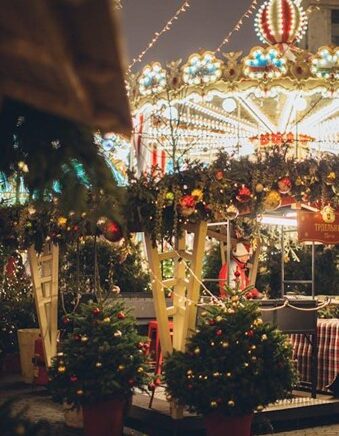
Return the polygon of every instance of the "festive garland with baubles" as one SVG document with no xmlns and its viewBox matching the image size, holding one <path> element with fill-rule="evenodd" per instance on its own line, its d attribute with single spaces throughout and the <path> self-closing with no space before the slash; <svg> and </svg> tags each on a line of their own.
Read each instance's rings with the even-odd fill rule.
<svg viewBox="0 0 339 436">
<path fill-rule="evenodd" d="M 173 236 L 179 235 L 186 224 L 201 221 L 223 221 L 245 215 L 254 217 L 265 212 L 270 212 L 282 206 L 297 202 L 311 204 L 320 209 L 327 207 L 337 208 L 339 201 L 339 155 L 325 154 L 317 159 L 313 157 L 297 160 L 287 157 L 283 149 L 277 149 L 240 158 L 221 152 L 213 163 L 208 167 L 196 162 L 185 164 L 185 170 L 159 176 L 159 171 L 154 171 L 150 174 L 145 174 L 138 178 L 131 172 L 129 179 L 126 220 L 131 231 L 145 231 L 149 233 L 153 241 L 171 240 Z"/>
<path fill-rule="evenodd" d="M 113 243 L 119 241 L 127 234 L 145 230 L 150 236 L 154 243 L 169 240 L 180 234 L 186 224 L 202 221 L 223 221 L 241 216 L 255 217 L 259 214 L 272 211 L 282 206 L 297 202 L 308 203 L 320 209 L 326 207 L 337 208 L 339 204 L 339 155 L 327 154 L 317 158 L 309 158 L 298 160 L 287 158 L 281 149 L 239 158 L 225 153 L 220 153 L 215 161 L 208 167 L 196 162 L 185 162 L 185 169 L 169 174 L 161 175 L 157 170 L 137 178 L 134 173 L 129 173 L 129 185 L 125 188 L 120 188 L 124 204 L 116 205 L 123 210 L 118 222 L 105 216 L 102 207 L 99 212 L 94 206 L 85 211 L 63 215 L 53 202 L 47 202 L 37 205 L 0 207 L 0 243 L 18 248 L 26 248 L 33 244 L 39 251 L 46 240 L 55 243 L 71 242 L 85 236 L 102 235 Z"/>
<path fill-rule="evenodd" d="M 51 203 L 40 203 L 33 205 L 34 204 L 5 207 L 0 207 L 0 244 L 13 249 L 26 249 L 34 244 L 36 251 L 41 251 L 44 243 L 49 242 L 61 245 L 74 242 L 84 237 L 91 236 L 102 236 L 106 239 L 112 242 L 118 242 L 124 237 L 123 230 L 120 224 L 106 217 L 97 218 L 88 212 L 79 213 L 71 212 L 67 215 L 63 214 Z"/>
</svg>

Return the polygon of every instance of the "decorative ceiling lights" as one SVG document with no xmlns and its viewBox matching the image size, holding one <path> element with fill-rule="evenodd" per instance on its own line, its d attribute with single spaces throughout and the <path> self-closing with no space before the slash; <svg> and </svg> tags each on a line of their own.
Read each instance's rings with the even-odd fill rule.
<svg viewBox="0 0 339 436">
<path fill-rule="evenodd" d="M 212 52 L 207 51 L 200 54 L 199 53 L 195 53 L 190 56 L 187 63 L 183 69 L 183 78 L 184 82 L 190 85 L 195 85 L 213 83 L 221 77 L 222 70 L 221 69 L 221 61 L 216 58 Z"/>
</svg>

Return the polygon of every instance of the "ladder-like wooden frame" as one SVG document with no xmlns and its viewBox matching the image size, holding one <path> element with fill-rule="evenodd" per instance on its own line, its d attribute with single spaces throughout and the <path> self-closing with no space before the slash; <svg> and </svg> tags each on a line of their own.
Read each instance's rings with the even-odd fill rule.
<svg viewBox="0 0 339 436">
<path fill-rule="evenodd" d="M 39 325 L 44 347 L 45 362 L 47 367 L 51 367 L 51 359 L 57 354 L 57 333 L 58 329 L 57 324 L 58 302 L 58 278 L 59 246 L 49 243 L 44 245 L 42 253 L 37 253 L 33 245 L 28 250 L 28 256 L 31 272 L 36 310 L 38 317 Z"/>
<path fill-rule="evenodd" d="M 190 230 L 194 235 L 193 251 L 190 253 L 186 251 L 186 238 L 187 234 L 186 230 L 181 237 L 176 240 L 174 249 L 163 252 L 159 252 L 158 247 L 153 246 L 152 242 L 149 235 L 145 234 L 145 242 L 147 255 L 150 268 L 152 275 L 152 289 L 156 318 L 158 322 L 159 335 L 162 352 L 165 357 L 168 354 L 172 353 L 173 349 L 185 351 L 187 339 L 195 329 L 197 310 L 197 305 L 200 295 L 200 286 L 202 267 L 207 231 L 207 222 L 201 222 L 190 226 Z M 161 261 L 166 259 L 173 259 L 175 263 L 174 272 L 174 277 L 163 281 L 161 271 Z M 165 289 L 173 286 L 174 291 L 173 296 L 173 306 L 166 307 Z M 190 277 L 186 277 L 186 266 L 182 259 L 190 262 Z M 173 327 L 172 340 L 169 326 L 169 319 L 173 318 Z"/>
</svg>

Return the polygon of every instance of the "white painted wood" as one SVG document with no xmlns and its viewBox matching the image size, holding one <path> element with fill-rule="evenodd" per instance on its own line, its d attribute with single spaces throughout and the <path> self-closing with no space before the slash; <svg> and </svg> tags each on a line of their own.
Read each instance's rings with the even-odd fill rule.
<svg viewBox="0 0 339 436">
<path fill-rule="evenodd" d="M 57 349 L 57 333 L 58 285 L 58 276 L 59 246 L 52 244 L 46 244 L 43 248 L 43 254 L 38 254 L 32 245 L 28 250 L 28 256 L 31 272 L 35 302 L 41 336 L 43 341 L 45 360 L 48 368 L 51 364 L 52 357 L 56 355 Z"/>
</svg>

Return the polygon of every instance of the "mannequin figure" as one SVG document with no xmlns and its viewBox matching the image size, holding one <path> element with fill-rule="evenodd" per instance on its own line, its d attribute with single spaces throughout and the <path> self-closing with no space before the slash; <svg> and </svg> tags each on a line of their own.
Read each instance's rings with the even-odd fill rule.
<svg viewBox="0 0 339 436">
<path fill-rule="evenodd" d="M 250 249 L 246 247 L 245 243 L 237 243 L 236 247 L 232 250 L 231 254 L 232 254 L 230 265 L 230 277 L 229 286 L 234 289 L 239 282 L 239 289 L 240 291 L 246 288 L 250 284 L 246 266 L 251 256 Z M 227 282 L 227 274 L 228 272 L 227 263 L 223 264 L 219 273 L 219 278 L 220 296 L 224 298 L 227 297 L 227 293 L 225 289 L 225 286 Z M 254 288 L 246 294 L 247 298 L 260 298 L 262 295 L 258 290 Z"/>
</svg>

